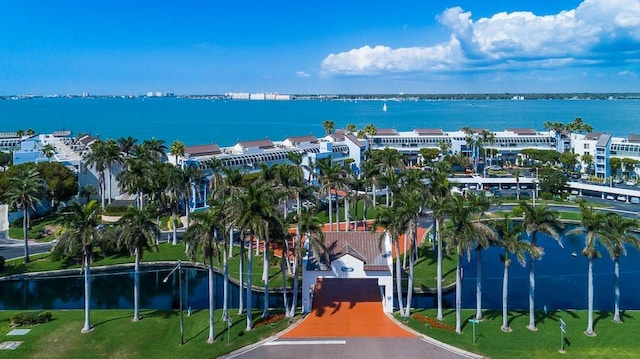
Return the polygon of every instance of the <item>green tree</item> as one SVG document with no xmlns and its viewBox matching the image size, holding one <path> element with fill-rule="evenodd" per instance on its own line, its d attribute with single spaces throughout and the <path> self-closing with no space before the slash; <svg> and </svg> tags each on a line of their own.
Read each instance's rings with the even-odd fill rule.
<svg viewBox="0 0 640 359">
<path fill-rule="evenodd" d="M 629 244 L 636 248 L 640 248 L 640 241 L 635 232 L 639 227 L 637 220 L 624 217 L 617 213 L 608 213 L 605 217 L 605 226 L 606 230 L 602 231 L 600 238 L 602 244 L 609 254 L 614 263 L 614 315 L 613 322 L 621 322 L 620 309 L 619 303 L 620 299 L 620 279 L 619 260 L 621 256 L 626 256 L 626 244 Z"/>
<path fill-rule="evenodd" d="M 355 125 L 356 124 L 349 123 L 351 124 L 347 124 L 346 129 L 349 134 L 352 134 L 356 133 L 357 129 Z"/>
<path fill-rule="evenodd" d="M 475 248 L 478 240 L 485 240 L 495 234 L 487 224 L 476 220 L 477 213 L 478 209 L 467 205 L 465 198 L 458 194 L 453 195 L 448 210 L 449 217 L 451 222 L 450 226 L 446 229 L 449 245 L 454 249 L 457 256 L 456 277 L 456 299 L 455 303 L 456 309 L 456 333 L 461 334 L 461 295 L 462 291 L 461 262 L 465 252 L 470 259 L 471 250 Z"/>
<path fill-rule="evenodd" d="M 526 232 L 531 238 L 531 245 L 542 250 L 542 247 L 538 247 L 537 240 L 537 235 L 541 233 L 545 234 L 558 242 L 562 247 L 559 231 L 563 228 L 563 224 L 559 219 L 559 213 L 550 209 L 546 206 L 533 206 L 525 202 L 521 202 L 520 207 L 522 208 L 524 217 L 523 226 Z M 529 320 L 528 329 L 535 331 L 537 330 L 535 322 L 535 278 L 534 257 L 531 257 L 529 263 Z"/>
<path fill-rule="evenodd" d="M 84 169 L 85 173 L 90 167 L 94 168 L 97 173 L 98 177 L 99 190 L 101 197 L 101 207 L 104 208 L 106 203 L 105 182 L 105 173 L 107 169 L 106 150 L 105 143 L 99 139 L 96 139 L 90 146 L 90 150 L 88 154 L 84 159 L 85 164 Z"/>
<path fill-rule="evenodd" d="M 49 160 L 47 161 L 51 161 L 51 159 L 57 152 L 55 146 L 54 146 L 51 144 L 45 144 L 40 150 L 40 152 Z"/>
<path fill-rule="evenodd" d="M 23 228 L 24 250 L 24 263 L 30 263 L 28 240 L 29 216 L 29 209 L 35 209 L 44 193 L 44 182 L 41 178 L 39 173 L 34 167 L 22 167 L 16 176 L 9 179 L 9 185 L 5 197 L 10 205 L 23 210 Z"/>
<path fill-rule="evenodd" d="M 542 250 L 532 246 L 530 242 L 522 239 L 523 226 L 519 223 L 514 223 L 511 219 L 509 213 L 504 213 L 504 219 L 494 222 L 494 228 L 499 238 L 497 245 L 505 249 L 504 255 L 499 256 L 504 265 L 502 295 L 503 299 L 502 304 L 502 312 L 503 320 L 501 330 L 505 332 L 511 332 L 508 319 L 508 296 L 509 268 L 511 264 L 511 255 L 514 255 L 523 268 L 526 264 L 526 256 L 527 254 L 534 258 L 539 258 L 542 254 Z"/>
<path fill-rule="evenodd" d="M 324 120 L 322 124 L 322 126 L 324 129 L 327 135 L 334 133 L 335 125 L 334 121 L 328 120 Z"/>
<path fill-rule="evenodd" d="M 214 205 L 205 211 L 194 214 L 193 218 L 194 222 L 186 231 L 184 235 L 185 241 L 189 244 L 187 253 L 191 261 L 194 261 L 199 255 L 207 266 L 208 274 L 209 298 L 209 336 L 206 342 L 211 343 L 215 342 L 214 329 L 215 295 L 215 286 L 214 257 L 220 262 L 219 234 L 224 232 L 224 220 L 222 206 L 218 205 Z"/>
<path fill-rule="evenodd" d="M 37 170 L 46 183 L 46 195 L 49 200 L 51 200 L 53 207 L 55 208 L 59 202 L 66 202 L 75 196 L 78 192 L 78 182 L 77 177 L 69 168 L 58 162 L 41 162 L 36 165 Z"/>
<path fill-rule="evenodd" d="M 609 159 L 609 164 L 612 176 L 618 175 L 622 167 L 622 163 L 620 158 L 614 157 L 613 157 Z"/>
<path fill-rule="evenodd" d="M 562 171 L 549 167 L 542 167 L 539 171 L 539 189 L 543 192 L 549 193 L 558 194 L 566 187 L 567 179 Z"/>
<path fill-rule="evenodd" d="M 592 173 L 591 169 L 594 162 L 594 158 L 591 154 L 587 153 L 586 153 L 582 155 L 580 159 L 585 164 L 586 168 L 586 172 L 587 174 L 591 174 Z"/>
<path fill-rule="evenodd" d="M 325 239 L 323 229 L 323 224 L 314 212 L 306 210 L 299 212 L 297 219 L 297 224 L 298 230 L 301 235 L 304 234 L 304 238 L 309 242 L 309 248 L 313 248 L 314 251 L 320 255 L 324 255 L 327 263 L 329 262 L 328 256 L 325 245 Z M 298 293 L 299 289 L 299 269 L 303 254 L 304 244 L 301 237 L 295 242 L 294 249 L 295 256 L 294 263 L 294 284 L 293 293 Z M 293 295 L 292 304 L 288 315 L 291 317 L 295 316 L 295 310 L 297 306 L 297 295 Z"/>
<path fill-rule="evenodd" d="M 146 209 L 139 209 L 135 207 L 129 207 L 118 223 L 121 227 L 121 231 L 118 240 L 118 247 L 128 249 L 131 254 L 135 255 L 134 284 L 134 314 L 133 321 L 139 321 L 140 277 L 140 264 L 143 259 L 143 254 L 145 250 L 150 251 L 155 248 L 156 250 L 155 241 L 158 236 L 160 231 L 157 223 L 150 212 Z"/>
<path fill-rule="evenodd" d="M 4 152 L 0 151 L 0 168 L 1 166 L 4 170 L 5 169 L 12 164 L 12 153 L 8 152 Z"/>
<path fill-rule="evenodd" d="M 169 151 L 170 149 L 170 154 L 174 156 L 175 158 L 175 163 L 177 167 L 178 165 L 178 157 L 180 157 L 185 155 L 185 145 L 182 141 L 178 140 L 175 140 L 171 145 Z"/>
<path fill-rule="evenodd" d="M 136 144 L 138 140 L 130 136 L 126 137 L 118 138 L 117 142 L 120 150 L 124 155 L 124 157 L 129 157 L 133 151 Z"/>
<path fill-rule="evenodd" d="M 97 226 L 100 210 L 97 201 L 93 200 L 84 206 L 77 203 L 73 203 L 71 212 L 63 218 L 63 231 L 54 246 L 54 251 L 62 251 L 62 253 L 69 255 L 75 255 L 80 250 L 82 254 L 82 263 L 84 271 L 84 300 L 85 318 L 84 325 L 81 332 L 86 333 L 90 332 L 91 283 L 90 266 L 94 246 L 101 242 L 102 236 Z"/>
<path fill-rule="evenodd" d="M 423 161 L 423 163 L 430 164 L 439 157 L 440 153 L 440 150 L 436 148 L 421 148 L 419 152 L 422 157 Z"/>
<path fill-rule="evenodd" d="M 559 161 L 567 171 L 574 172 L 575 168 L 578 162 L 578 154 L 575 154 L 571 152 L 565 151 L 567 152 L 563 152 L 560 156 Z"/>
</svg>

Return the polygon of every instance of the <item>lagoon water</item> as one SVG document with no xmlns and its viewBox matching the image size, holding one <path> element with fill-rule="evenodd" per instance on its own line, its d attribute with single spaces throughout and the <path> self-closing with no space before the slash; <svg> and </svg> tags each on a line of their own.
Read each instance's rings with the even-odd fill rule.
<svg viewBox="0 0 640 359">
<path fill-rule="evenodd" d="M 625 137 L 631 133 L 640 133 L 640 100 L 526 100 L 522 101 L 502 100 L 387 101 L 387 112 L 382 110 L 382 100 L 325 101 L 315 100 L 267 101 L 217 100 L 201 100 L 182 98 L 38 98 L 34 99 L 0 101 L 0 132 L 31 128 L 42 134 L 64 129 L 79 133 L 88 133 L 105 138 L 117 138 L 129 136 L 142 140 L 154 137 L 169 144 L 178 139 L 189 145 L 216 143 L 221 146 L 231 146 L 238 140 L 256 140 L 268 137 L 273 140 L 282 140 L 288 136 L 319 135 L 324 133 L 322 122 L 328 119 L 334 121 L 337 129 L 352 123 L 360 128 L 372 123 L 378 128 L 394 128 L 401 132 L 418 128 L 440 128 L 446 131 L 452 131 L 467 126 L 498 131 L 508 128 L 533 128 L 543 131 L 543 122 L 550 121 L 568 123 L 579 117 L 599 131 Z"/>
</svg>

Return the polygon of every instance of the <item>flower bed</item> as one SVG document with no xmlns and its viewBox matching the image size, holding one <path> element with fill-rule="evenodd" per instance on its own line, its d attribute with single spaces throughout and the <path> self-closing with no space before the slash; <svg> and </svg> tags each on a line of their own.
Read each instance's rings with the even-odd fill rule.
<svg viewBox="0 0 640 359">
<path fill-rule="evenodd" d="M 274 314 L 265 319 L 261 319 L 257 321 L 254 325 L 254 328 L 267 325 L 274 324 L 279 321 L 283 319 L 285 317 L 284 314 Z"/>
<path fill-rule="evenodd" d="M 449 330 L 447 331 L 455 332 L 455 328 L 449 325 L 447 325 L 435 319 L 425 316 L 421 314 L 416 313 L 411 315 L 411 318 L 423 323 L 427 326 L 438 329 Z"/>
</svg>

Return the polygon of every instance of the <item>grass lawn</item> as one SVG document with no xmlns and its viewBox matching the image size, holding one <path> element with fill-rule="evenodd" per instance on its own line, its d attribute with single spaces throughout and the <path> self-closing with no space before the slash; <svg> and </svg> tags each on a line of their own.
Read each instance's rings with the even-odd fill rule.
<svg viewBox="0 0 640 359">
<path fill-rule="evenodd" d="M 141 311 L 142 320 L 133 323 L 131 310 L 92 310 L 91 315 L 91 322 L 94 327 L 90 333 L 84 334 L 80 333 L 84 320 L 84 312 L 80 310 L 53 310 L 53 321 L 32 327 L 30 332 L 23 336 L 4 337 L 2 341 L 8 340 L 24 342 L 15 350 L 0 351 L 0 358 L 213 358 L 259 341 L 285 329 L 290 322 L 282 316 L 272 316 L 275 324 L 260 323 L 260 312 L 254 312 L 254 329 L 246 333 L 245 315 L 238 316 L 237 311 L 231 310 L 232 322 L 230 333 L 230 345 L 227 344 L 227 323 L 220 321 L 222 311 L 215 311 L 215 344 L 206 344 L 209 332 L 208 319 L 208 310 L 194 311 L 190 317 L 184 312 L 184 345 L 180 345 L 179 311 L 165 311 L 145 310 Z M 11 330 L 9 319 L 16 311 L 0 311 L 0 329 L 3 336 Z"/>
<path fill-rule="evenodd" d="M 47 242 L 56 238 L 56 230 L 61 228 L 60 223 L 60 216 L 56 214 L 51 214 L 40 218 L 30 220 L 29 224 L 31 228 L 28 231 L 28 238 L 40 242 Z M 24 239 L 24 233 L 21 220 L 15 222 L 15 226 L 10 226 L 9 231 L 9 237 L 16 239 Z"/>
<path fill-rule="evenodd" d="M 424 290 L 431 290 L 435 291 L 437 286 L 437 254 L 430 245 L 425 245 L 420 248 L 420 256 L 414 265 L 414 288 Z M 456 256 L 448 255 L 447 255 L 445 250 L 443 253 L 443 267 L 442 271 L 443 281 L 443 287 L 455 283 Z M 403 276 L 404 285 L 405 287 L 408 273 L 408 269 Z"/>
<path fill-rule="evenodd" d="M 538 311 L 537 332 L 531 332 L 526 327 L 528 323 L 528 312 L 510 312 L 510 327 L 514 330 L 510 333 L 503 333 L 500 328 L 502 322 L 501 311 L 484 311 L 484 321 L 476 325 L 476 343 L 473 345 L 473 327 L 467 320 L 475 317 L 475 310 L 462 310 L 463 334 L 459 335 L 454 332 L 439 328 L 427 327 L 421 322 L 413 318 L 408 319 L 406 324 L 415 330 L 441 341 L 494 359 L 499 358 L 636 358 L 640 356 L 640 348 L 637 337 L 640 332 L 640 311 L 627 311 L 624 316 L 624 323 L 618 324 L 611 321 L 613 313 L 605 311 L 594 311 L 594 318 L 596 337 L 588 337 L 583 333 L 587 325 L 587 311 L 551 311 L 546 315 Z M 566 355 L 558 353 L 561 342 L 560 333 L 560 318 L 566 323 L 567 330 L 565 344 Z M 455 310 L 446 310 L 443 323 L 455 330 Z M 437 310 L 429 309 L 415 312 L 435 319 Z"/>
</svg>

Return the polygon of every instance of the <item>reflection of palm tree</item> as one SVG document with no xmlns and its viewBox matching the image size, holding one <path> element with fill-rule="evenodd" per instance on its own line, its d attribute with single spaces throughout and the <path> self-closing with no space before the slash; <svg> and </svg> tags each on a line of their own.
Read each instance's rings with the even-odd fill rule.
<svg viewBox="0 0 640 359">
<path fill-rule="evenodd" d="M 525 230 L 531 237 L 531 244 L 537 247 L 537 234 L 542 233 L 556 240 L 562 246 L 560 239 L 559 231 L 564 225 L 558 220 L 559 212 L 551 210 L 546 206 L 540 206 L 534 207 L 525 202 L 521 202 L 520 207 L 522 208 L 524 217 L 523 224 Z M 535 308 L 534 304 L 535 296 L 535 281 L 534 260 L 533 256 L 529 262 L 529 324 L 527 328 L 533 331 L 537 330 L 535 323 Z"/>
<path fill-rule="evenodd" d="M 187 254 L 193 262 L 198 255 L 200 255 L 208 270 L 209 292 L 209 335 L 207 342 L 212 344 L 215 340 L 214 331 L 215 291 L 214 279 L 215 275 L 213 267 L 213 259 L 216 258 L 220 259 L 220 252 L 218 244 L 218 236 L 220 232 L 224 232 L 222 207 L 219 202 L 218 205 L 211 206 L 206 212 L 201 212 L 194 215 L 194 222 L 185 233 L 184 238 L 189 245 Z"/>
<path fill-rule="evenodd" d="M 636 220 L 623 217 L 616 213 L 609 213 L 605 216 L 606 224 L 604 228 L 608 229 L 602 233 L 600 238 L 602 244 L 609 253 L 614 263 L 614 281 L 615 285 L 614 306 L 614 322 L 621 322 L 619 305 L 620 295 L 620 291 L 619 258 L 626 254 L 625 244 L 630 244 L 636 248 L 640 248 L 640 241 L 633 231 L 637 230 L 639 224 Z"/>
<path fill-rule="evenodd" d="M 139 321 L 140 276 L 139 268 L 142 260 L 144 250 L 150 250 L 155 247 L 155 240 L 159 234 L 159 230 L 158 225 L 147 210 L 133 207 L 129 207 L 127 211 L 118 222 L 122 227 L 118 241 L 119 247 L 126 247 L 130 252 L 135 254 L 134 292 L 134 314 L 133 321 Z"/>
<path fill-rule="evenodd" d="M 91 331 L 90 320 L 91 287 L 90 276 L 90 265 L 93 248 L 101 239 L 101 233 L 97 228 L 99 212 L 99 207 L 96 201 L 92 200 L 87 205 L 81 205 L 77 203 L 73 203 L 71 212 L 64 217 L 63 224 L 64 229 L 53 249 L 60 248 L 64 254 L 73 255 L 77 253 L 78 248 L 81 249 L 83 258 L 84 278 L 85 296 L 84 300 L 85 312 L 85 322 L 82 331 L 84 333 Z"/>
<path fill-rule="evenodd" d="M 521 224 L 512 222 L 508 213 L 505 212 L 504 219 L 497 222 L 494 226 L 496 232 L 499 238 L 497 244 L 502 247 L 505 251 L 504 255 L 499 256 L 504 264 L 503 281 L 503 322 L 501 327 L 501 331 L 508 332 L 512 331 L 508 323 L 508 294 L 509 268 L 511 264 L 511 254 L 514 254 L 519 263 L 524 267 L 526 264 L 526 254 L 528 253 L 533 258 L 537 258 L 542 255 L 541 250 L 532 246 L 530 242 L 525 240 L 521 239 L 523 229 Z"/>
<path fill-rule="evenodd" d="M 30 209 L 35 210 L 36 205 L 40 204 L 40 198 L 44 192 L 45 184 L 38 171 L 33 167 L 21 169 L 16 176 L 9 179 L 9 186 L 5 195 L 8 201 L 11 205 L 22 209 L 23 213 L 23 228 L 24 250 L 24 263 L 30 262 L 28 243 L 29 213 Z"/>
</svg>

